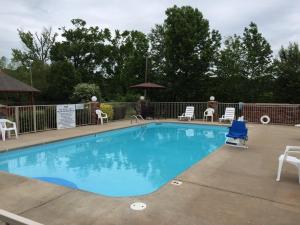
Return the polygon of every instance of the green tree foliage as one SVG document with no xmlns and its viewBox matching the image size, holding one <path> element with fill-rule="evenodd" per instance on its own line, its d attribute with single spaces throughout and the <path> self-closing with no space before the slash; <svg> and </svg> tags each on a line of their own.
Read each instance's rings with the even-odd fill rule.
<svg viewBox="0 0 300 225">
<path fill-rule="evenodd" d="M 7 57 L 3 56 L 0 59 L 0 69 L 4 69 L 15 70 L 19 67 L 18 63 L 10 61 Z"/>
<path fill-rule="evenodd" d="M 48 62 L 49 62 L 50 56 L 50 51 L 52 47 L 55 42 L 57 35 L 57 33 L 53 33 L 52 28 L 46 29 L 48 28 L 44 28 L 44 29 L 41 33 L 41 34 L 36 33 L 34 34 L 29 31 L 25 32 L 19 29 L 18 32 L 22 43 L 25 49 L 24 51 L 17 49 L 12 49 L 12 57 L 13 55 L 12 61 L 21 63 L 23 66 L 27 66 L 27 67 L 31 65 L 31 61 L 39 61 L 44 64 Z"/>
<path fill-rule="evenodd" d="M 144 33 L 137 31 L 127 31 L 121 32 L 117 30 L 113 34 L 107 29 L 102 30 L 97 27 L 87 27 L 85 21 L 79 19 L 75 19 L 71 21 L 74 27 L 70 29 L 62 28 L 62 37 L 65 39 L 61 42 L 57 42 L 51 51 L 51 59 L 56 62 L 62 60 L 66 60 L 72 63 L 75 69 L 78 81 L 81 82 L 93 82 L 100 86 L 106 99 L 116 99 L 128 94 L 131 91 L 127 88 L 132 84 L 138 81 L 145 68 L 145 59 L 148 48 L 148 39 Z"/>
<path fill-rule="evenodd" d="M 146 58 L 148 59 L 148 81 L 160 83 L 168 88 L 161 90 L 148 91 L 152 101 L 205 101 L 212 95 L 216 96 L 218 101 L 271 102 L 275 101 L 300 103 L 299 92 L 299 48 L 296 43 L 292 44 L 286 49 L 282 48 L 279 53 L 279 58 L 274 61 L 270 44 L 259 31 L 256 23 L 250 23 L 241 36 L 235 35 L 226 38 L 221 48 L 221 36 L 218 31 L 211 29 L 208 21 L 198 9 L 187 6 L 180 7 L 174 6 L 166 10 L 166 18 L 162 24 L 156 24 L 148 35 L 136 30 L 128 31 L 101 29 L 97 26 L 88 26 L 84 20 L 78 19 L 71 20 L 71 28 L 62 27 L 60 41 L 56 41 L 57 35 L 50 29 L 44 29 L 41 34 L 17 30 L 25 50 L 13 49 L 11 64 L 3 56 L 0 60 L 0 67 L 18 79 L 30 84 L 32 74 L 33 86 L 41 90 L 40 100 L 51 102 L 67 102 L 71 100 L 74 88 L 78 83 L 94 84 L 100 88 L 103 99 L 109 101 L 135 101 L 141 91 L 128 88 L 134 84 L 144 82 Z M 73 99 L 79 101 L 80 97 Z M 88 99 L 92 95 L 88 93 Z"/>
<path fill-rule="evenodd" d="M 148 35 L 149 41 L 151 44 L 150 54 L 151 70 L 150 68 L 151 73 L 151 77 L 152 81 L 161 82 L 163 82 L 166 78 L 166 67 L 165 46 L 165 42 L 164 35 L 165 29 L 164 25 L 154 25 L 156 26 L 152 29 L 150 34 Z"/>
<path fill-rule="evenodd" d="M 74 91 L 72 96 L 72 100 L 75 102 L 86 102 L 90 101 L 92 96 L 96 96 L 99 100 L 100 98 L 100 88 L 95 84 L 83 83 L 79 83 L 74 87 Z"/>
<path fill-rule="evenodd" d="M 249 27 L 246 27 L 242 37 L 235 35 L 226 39 L 224 43 L 224 47 L 220 52 L 219 58 L 217 64 L 217 77 L 218 85 L 215 90 L 218 95 L 220 100 L 225 101 L 238 101 L 255 102 L 272 101 L 272 91 L 274 74 L 274 70 L 271 46 L 258 30 L 257 25 L 253 23 L 250 23 Z"/>
<path fill-rule="evenodd" d="M 110 99 L 114 99 L 118 100 L 126 96 L 131 97 L 133 91 L 128 87 L 139 82 L 143 82 L 144 78 L 145 68 L 145 63 L 149 46 L 147 37 L 144 33 L 137 31 L 125 31 L 121 33 L 117 30 L 114 35 L 109 41 L 108 49 L 110 54 L 108 55 L 107 62 L 104 67 L 102 72 L 102 76 L 106 78 L 106 85 L 103 85 L 103 93 Z"/>
<path fill-rule="evenodd" d="M 74 66 L 69 62 L 65 60 L 61 60 L 63 61 L 53 62 L 50 67 L 50 72 L 48 75 L 47 80 L 49 85 L 48 87 L 47 96 L 46 100 L 47 99 L 52 102 L 64 103 L 69 101 L 73 92 L 73 87 L 79 82 L 76 78 Z"/>
<path fill-rule="evenodd" d="M 252 22 L 249 27 L 245 29 L 243 36 L 244 60 L 244 76 L 250 80 L 247 91 L 248 95 L 248 101 L 254 102 L 255 101 L 259 102 L 268 101 L 272 99 L 273 73 L 273 60 L 271 46 L 258 30 L 257 25 Z"/>
<path fill-rule="evenodd" d="M 255 79 L 260 78 L 264 76 L 269 76 L 272 72 L 272 53 L 271 46 L 258 30 L 256 23 L 251 22 L 249 26 L 245 28 L 243 36 L 243 46 L 244 54 L 243 58 L 244 62 L 244 75 L 250 79 Z"/>
<path fill-rule="evenodd" d="M 300 51 L 298 43 L 290 43 L 287 48 L 281 48 L 279 52 L 279 56 L 275 63 L 278 69 L 278 71 L 275 89 L 276 100 L 280 102 L 287 103 L 300 103 Z"/>
<path fill-rule="evenodd" d="M 179 7 L 175 6 L 166 10 L 167 17 L 163 25 L 155 27 L 150 36 L 150 39 L 153 43 L 152 48 L 155 70 L 160 71 L 164 71 L 165 77 L 162 77 L 162 82 L 168 86 L 168 100 L 182 101 L 180 100 L 198 100 L 207 94 L 206 84 L 207 80 L 206 72 L 209 71 L 214 62 L 214 58 L 217 53 L 220 46 L 221 35 L 215 30 L 210 31 L 208 20 L 205 19 L 200 11 L 189 6 Z M 164 58 L 164 63 L 163 68 L 157 69 L 162 64 L 157 61 Z"/>
<path fill-rule="evenodd" d="M 94 76 L 94 71 L 97 69 L 98 65 L 102 64 L 106 57 L 105 48 L 105 41 L 107 37 L 109 37 L 110 33 L 108 29 L 100 30 L 98 26 L 92 27 L 87 27 L 85 21 L 80 19 L 74 19 L 70 21 L 74 27 L 69 29 L 65 28 L 66 27 L 61 28 L 63 40 L 62 42 L 56 42 L 51 51 L 51 61 L 59 61 L 66 60 L 72 63 L 78 75 L 78 79 L 82 82 L 88 82 L 93 80 Z"/>
<path fill-rule="evenodd" d="M 3 55 L 0 59 L 0 69 L 2 69 L 6 68 L 7 64 L 7 60 L 8 61 L 6 57 L 4 56 Z"/>
<path fill-rule="evenodd" d="M 49 83 L 47 79 L 47 78 L 49 75 L 50 70 L 50 66 L 47 64 L 43 63 L 40 61 L 33 61 L 30 70 L 30 76 L 32 76 L 32 86 L 40 90 L 43 99 L 44 95 L 48 89 L 48 85 Z M 30 80 L 30 84 L 31 86 L 31 82 Z"/>
<path fill-rule="evenodd" d="M 12 49 L 12 61 L 8 67 L 12 69 L 17 68 L 12 74 L 18 79 L 28 84 L 33 86 L 42 92 L 37 96 L 37 100 L 43 102 L 47 99 L 48 93 L 46 92 L 50 89 L 48 87 L 50 83 L 48 78 L 50 71 L 50 51 L 54 44 L 58 33 L 53 33 L 51 28 L 48 29 L 44 28 L 41 34 L 21 31 L 23 30 L 18 30 L 18 33 L 23 46 L 24 46 L 24 50 L 16 49 Z"/>
<path fill-rule="evenodd" d="M 215 71 L 217 76 L 212 78 L 212 82 L 211 86 L 213 89 L 214 95 L 218 96 L 218 99 L 222 101 L 235 101 L 233 102 L 244 100 L 244 98 L 247 93 L 244 93 L 245 88 L 247 87 L 247 83 L 248 79 L 245 76 L 243 72 L 244 66 L 244 52 L 242 40 L 240 36 L 236 35 L 228 38 L 224 42 L 224 48 L 220 52 L 216 65 L 217 71 Z M 213 86 L 213 82 L 218 85 Z"/>
</svg>

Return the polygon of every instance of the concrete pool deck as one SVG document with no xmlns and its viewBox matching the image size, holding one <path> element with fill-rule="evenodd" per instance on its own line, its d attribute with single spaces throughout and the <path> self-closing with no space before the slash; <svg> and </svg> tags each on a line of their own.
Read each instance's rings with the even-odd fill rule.
<svg viewBox="0 0 300 225">
<path fill-rule="evenodd" d="M 286 165 L 283 170 L 281 182 L 275 182 L 277 169 L 278 157 L 283 151 L 286 145 L 300 145 L 300 128 L 288 126 L 259 125 L 249 124 L 249 149 L 241 150 L 226 146 L 222 147 L 177 177 L 183 183 L 180 187 L 168 184 L 151 194 L 137 197 L 116 198 L 103 196 L 83 191 L 69 189 L 64 187 L 6 173 L 0 171 L 0 208 L 17 214 L 47 225 L 92 225 L 101 224 L 110 225 L 114 224 L 131 225 L 140 224 L 209 225 L 241 225 L 245 224 L 262 225 L 300 225 L 300 187 L 296 168 Z M 101 126 L 89 126 L 63 130 L 56 130 L 32 134 L 21 135 L 18 140 L 11 139 L 5 142 L 0 141 L 0 151 L 30 145 L 41 143 L 123 127 L 130 125 L 130 121 L 120 121 Z M 132 211 L 129 207 L 134 201 L 142 201 L 148 205 L 145 211 Z"/>
</svg>

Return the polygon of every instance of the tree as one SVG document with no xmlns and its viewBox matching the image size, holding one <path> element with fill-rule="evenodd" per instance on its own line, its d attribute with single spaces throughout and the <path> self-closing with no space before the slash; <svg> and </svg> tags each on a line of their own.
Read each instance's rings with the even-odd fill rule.
<svg viewBox="0 0 300 225">
<path fill-rule="evenodd" d="M 50 82 L 47 79 L 49 75 L 50 71 L 50 66 L 47 64 L 43 63 L 40 61 L 33 61 L 29 72 L 30 76 L 32 76 L 32 85 L 31 82 L 31 78 L 29 78 L 30 82 L 29 84 L 41 91 L 40 95 L 38 96 L 40 100 L 41 99 L 45 96 L 48 89 L 48 86 Z"/>
<path fill-rule="evenodd" d="M 148 50 L 149 46 L 147 37 L 144 33 L 137 31 L 128 31 L 120 32 L 116 29 L 114 36 L 110 39 L 110 43 L 108 46 L 109 50 L 107 61 L 104 65 L 105 73 L 103 71 L 102 74 L 105 78 L 106 76 L 107 86 L 103 86 L 103 92 L 108 99 L 112 99 L 113 98 L 118 100 L 127 96 L 127 94 L 129 98 L 132 94 L 132 90 L 130 90 L 128 86 L 144 81 L 145 65 L 146 58 L 148 54 Z"/>
<path fill-rule="evenodd" d="M 57 62 L 62 60 L 66 60 L 73 64 L 79 82 L 89 83 L 94 83 L 100 86 L 103 94 L 106 99 L 118 98 L 125 95 L 130 92 L 128 88 L 132 84 L 139 80 L 144 73 L 145 63 L 145 59 L 148 49 L 148 41 L 146 35 L 138 31 L 125 31 L 121 32 L 117 30 L 112 34 L 108 29 L 101 30 L 97 26 L 93 27 L 88 27 L 85 21 L 80 19 L 72 19 L 72 23 L 74 27 L 70 29 L 61 28 L 64 40 L 55 44 L 51 51 L 51 60 Z"/>
<path fill-rule="evenodd" d="M 217 63 L 218 75 L 218 77 L 223 78 L 228 78 L 232 76 L 243 76 L 243 63 L 244 65 L 243 59 L 244 55 L 243 48 L 243 44 L 240 36 L 236 35 L 233 35 L 235 36 L 229 37 L 224 41 L 224 47 L 220 52 L 219 59 Z"/>
<path fill-rule="evenodd" d="M 61 60 L 63 61 L 53 62 L 50 67 L 50 72 L 48 75 L 47 80 L 49 85 L 46 98 L 51 101 L 63 103 L 69 101 L 73 92 L 73 87 L 79 82 L 76 78 L 76 73 L 73 65 L 65 60 Z"/>
<path fill-rule="evenodd" d="M 289 103 L 300 103 L 300 51 L 298 43 L 290 43 L 287 48 L 281 47 L 279 53 L 279 57 L 275 60 L 275 64 L 278 72 L 278 76 L 276 80 L 275 92 L 276 100 L 280 102 Z"/>
<path fill-rule="evenodd" d="M 22 43 L 24 45 L 25 49 L 24 51 L 17 49 L 12 49 L 12 57 L 13 55 L 12 61 L 16 62 L 20 62 L 23 66 L 27 66 L 27 67 L 31 65 L 30 61 L 34 61 L 36 62 L 38 61 L 44 64 L 48 63 L 50 59 L 50 51 L 55 42 L 57 35 L 57 33 L 52 33 L 52 28 L 46 29 L 48 28 L 44 28 L 40 35 L 37 33 L 33 34 L 29 31 L 27 32 L 21 31 L 23 30 L 18 29 L 18 33 Z"/>
<path fill-rule="evenodd" d="M 257 102 L 272 101 L 272 94 L 274 70 L 271 46 L 258 30 L 257 25 L 253 23 L 250 23 L 249 27 L 246 27 L 242 37 L 235 35 L 226 39 L 224 43 L 224 47 L 220 52 L 217 64 L 218 87 L 214 90 L 218 93 L 220 100 L 229 101 L 236 101 Z M 230 93 L 226 90 L 230 90 Z"/>
<path fill-rule="evenodd" d="M 244 64 L 245 68 L 244 69 L 244 76 L 246 76 L 250 79 L 255 79 L 270 75 L 272 71 L 272 53 L 271 46 L 258 30 L 256 23 L 251 22 L 249 26 L 245 28 L 242 39 L 243 41 L 244 59 L 245 63 Z"/>
<path fill-rule="evenodd" d="M 166 66 L 165 68 L 166 62 L 165 52 L 164 33 L 165 29 L 164 25 L 154 25 L 156 26 L 152 29 L 150 34 L 148 36 L 150 44 L 151 42 L 150 53 L 150 59 L 152 63 L 151 66 L 151 78 L 155 80 L 152 81 L 162 82 L 165 79 L 166 75 Z"/>
<path fill-rule="evenodd" d="M 248 90 L 247 89 L 248 96 L 248 100 L 252 102 L 258 102 L 269 101 L 274 97 L 272 96 L 273 78 L 274 73 L 273 60 L 271 46 L 258 30 L 256 23 L 251 22 L 248 28 L 245 28 L 243 36 L 243 44 L 244 56 L 243 58 L 244 62 L 243 69 L 243 75 L 249 79 Z"/>
<path fill-rule="evenodd" d="M 192 100 L 201 100 L 207 98 L 207 87 L 205 84 L 207 80 L 206 72 L 210 70 L 214 63 L 214 59 L 220 46 L 221 37 L 217 31 L 210 31 L 209 27 L 209 23 L 198 10 L 188 6 L 179 7 L 175 6 L 166 10 L 167 17 L 162 26 L 156 26 L 151 35 L 152 46 L 151 53 L 154 59 L 157 58 L 164 59 L 165 65 L 162 69 L 155 69 L 164 71 L 162 79 L 163 83 L 169 87 L 167 93 L 169 100 L 179 101 L 183 100 L 187 101 Z M 157 62 L 154 63 L 155 67 L 163 65 Z M 161 41 L 161 44 L 157 44 L 157 41 Z"/>
<path fill-rule="evenodd" d="M 71 22 L 74 27 L 69 29 L 63 27 L 59 29 L 63 31 L 62 32 L 63 41 L 55 43 L 51 51 L 51 60 L 55 61 L 59 61 L 66 60 L 73 64 L 74 67 L 79 76 L 80 82 L 88 82 L 93 80 L 95 72 L 102 63 L 105 58 L 105 44 L 106 38 L 110 36 L 110 33 L 108 29 L 100 30 L 98 26 L 92 27 L 87 27 L 85 21 L 80 19 L 72 19 Z"/>
<path fill-rule="evenodd" d="M 4 56 L 3 55 L 0 59 L 0 69 L 2 69 L 6 68 L 8 61 L 7 63 L 7 58 Z"/>
<path fill-rule="evenodd" d="M 215 74 L 217 76 L 211 80 L 215 81 L 215 86 L 211 85 L 211 87 L 215 93 L 214 95 L 218 96 L 218 100 L 223 101 L 245 101 L 247 98 L 247 92 L 244 91 L 247 85 L 248 78 L 244 75 L 243 71 L 244 67 L 244 58 L 245 52 L 244 52 L 242 39 L 239 35 L 235 35 L 227 38 L 224 42 L 224 48 L 220 52 L 216 65 L 216 70 Z"/>
</svg>

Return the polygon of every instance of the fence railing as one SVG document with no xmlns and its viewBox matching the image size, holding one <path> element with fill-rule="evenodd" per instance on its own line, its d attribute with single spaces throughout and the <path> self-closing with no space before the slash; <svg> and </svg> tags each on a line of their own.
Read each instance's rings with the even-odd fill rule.
<svg viewBox="0 0 300 225">
<path fill-rule="evenodd" d="M 226 107 L 231 107 L 235 108 L 235 114 L 236 118 L 243 116 L 248 122 L 253 123 L 260 123 L 260 118 L 265 115 L 270 116 L 270 123 L 273 124 L 291 125 L 300 123 L 300 104 L 279 104 L 257 103 L 222 103 L 218 102 L 216 107 L 214 116 L 215 120 L 224 115 Z M 153 107 L 154 113 L 158 117 L 172 118 L 176 118 L 185 111 L 186 106 L 195 106 L 195 115 L 196 119 L 202 119 L 204 111 L 208 108 L 208 102 L 152 102 L 151 105 Z"/>
<path fill-rule="evenodd" d="M 255 103 L 221 103 L 217 102 L 215 105 L 215 112 L 214 116 L 215 120 L 223 115 L 227 107 L 234 107 L 235 109 L 236 118 L 243 116 L 248 122 L 255 123 L 260 123 L 260 118 L 264 115 L 268 115 L 271 119 L 270 124 L 283 124 L 285 125 L 300 124 L 300 104 L 277 104 Z M 0 106 L 0 118 L 3 117 L 16 122 L 19 134 L 26 133 L 57 129 L 56 114 L 56 105 L 33 105 L 28 106 Z M 195 106 L 195 119 L 203 119 L 203 114 L 209 105 L 209 102 L 150 102 L 149 109 L 153 118 L 176 118 L 184 112 L 187 106 Z M 113 109 L 113 120 L 119 120 L 129 118 L 136 113 L 136 102 L 106 102 L 105 104 L 111 105 Z M 77 108 L 76 109 L 76 126 L 82 126 L 96 123 L 93 119 L 94 113 L 90 103 L 86 103 Z"/>
<path fill-rule="evenodd" d="M 247 119 L 247 121 L 254 123 L 260 123 L 260 118 L 264 115 L 266 115 L 270 117 L 270 123 L 273 124 L 277 124 L 290 125 L 299 124 L 300 122 L 300 104 L 273 104 L 253 103 L 247 103 L 242 106 L 242 112 L 243 116 Z"/>
<path fill-rule="evenodd" d="M 56 105 L 31 105 L 29 106 L 4 106 L 0 107 L 0 116 L 16 122 L 19 134 L 33 132 L 44 131 L 48 130 L 57 129 L 56 114 Z M 87 125 L 91 124 L 91 108 L 89 103 L 85 104 L 83 103 L 84 107 L 80 109 L 76 109 L 76 126 L 80 126 Z"/>
<path fill-rule="evenodd" d="M 153 110 L 154 117 L 160 118 L 176 118 L 180 115 L 185 112 L 185 108 L 188 106 L 194 106 L 195 108 L 195 118 L 203 118 L 203 114 L 204 112 L 207 108 L 207 102 L 151 102 L 150 106 L 154 109 Z"/>
</svg>

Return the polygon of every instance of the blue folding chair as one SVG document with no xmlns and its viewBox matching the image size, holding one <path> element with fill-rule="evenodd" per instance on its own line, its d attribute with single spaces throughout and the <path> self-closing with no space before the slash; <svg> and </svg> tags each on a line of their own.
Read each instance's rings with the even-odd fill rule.
<svg viewBox="0 0 300 225">
<path fill-rule="evenodd" d="M 231 127 L 229 127 L 229 131 L 227 135 L 226 133 L 226 139 L 225 144 L 236 147 L 249 148 L 246 146 L 246 142 L 248 139 L 248 130 L 246 126 L 246 122 L 244 121 L 238 121 L 234 120 L 232 123 Z"/>
</svg>

